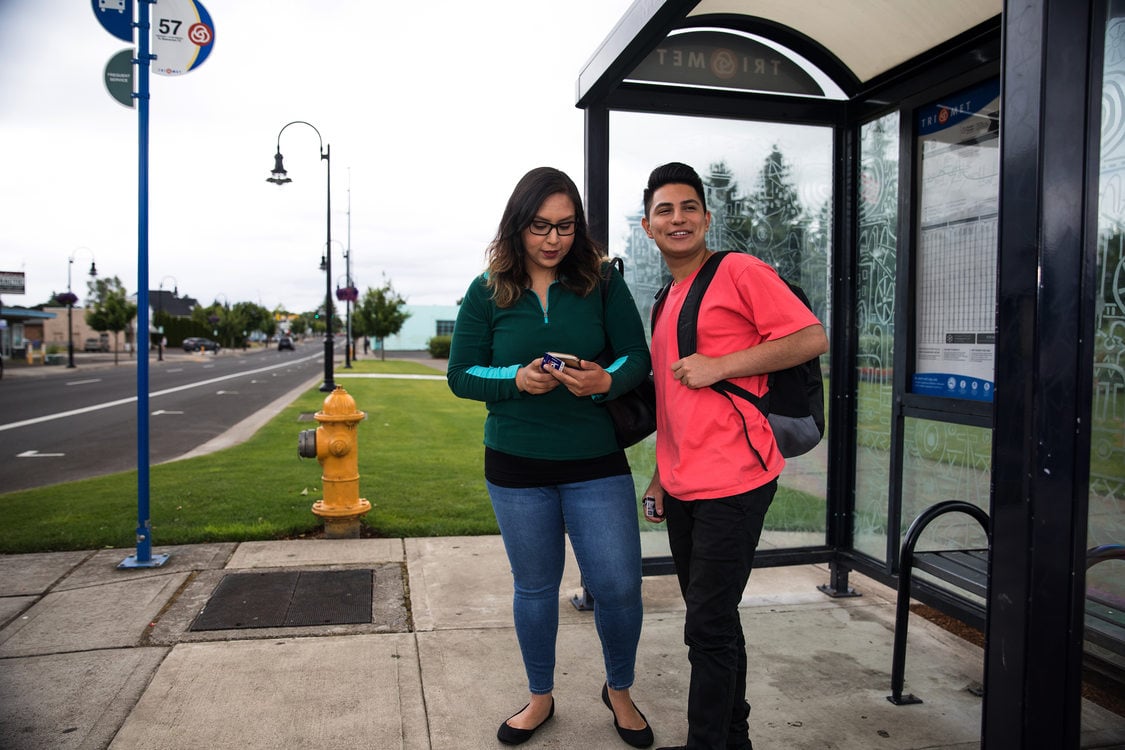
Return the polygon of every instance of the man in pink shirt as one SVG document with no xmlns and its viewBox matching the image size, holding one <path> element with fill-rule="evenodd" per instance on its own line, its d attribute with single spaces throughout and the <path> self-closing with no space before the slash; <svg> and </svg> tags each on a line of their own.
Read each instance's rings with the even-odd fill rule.
<svg viewBox="0 0 1125 750">
<path fill-rule="evenodd" d="M 724 258 L 699 306 L 696 353 L 679 358 L 676 322 L 686 294 L 701 266 L 712 254 L 705 241 L 710 219 L 701 178 L 689 165 L 673 162 L 654 169 L 645 188 L 643 228 L 655 241 L 673 278 L 653 332 L 652 360 L 657 399 L 656 471 L 645 496 L 655 498 L 656 522 L 667 520 L 670 546 L 686 608 L 684 635 L 692 668 L 689 691 L 687 744 L 660 750 L 752 750 L 747 721 L 745 642 L 737 609 L 748 580 L 764 520 L 784 463 L 766 419 L 755 406 L 739 399 L 729 400 L 709 386 L 726 379 L 756 394 L 765 394 L 769 373 L 802 363 L 827 351 L 827 339 L 822 325 L 770 266 L 750 255 L 733 253 Z"/>
</svg>

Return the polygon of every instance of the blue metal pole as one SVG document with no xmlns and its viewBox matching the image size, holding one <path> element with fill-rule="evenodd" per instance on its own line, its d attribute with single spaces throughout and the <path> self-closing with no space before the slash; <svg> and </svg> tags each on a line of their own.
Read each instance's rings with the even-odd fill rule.
<svg viewBox="0 0 1125 750">
<path fill-rule="evenodd" d="M 143 326 L 146 340 L 148 336 L 148 158 L 150 51 L 150 25 L 151 7 L 156 0 L 139 0 L 137 76 L 138 84 L 138 232 L 138 329 Z M 138 523 L 136 531 L 136 554 L 125 559 L 118 567 L 127 568 L 145 568 L 162 566 L 167 560 L 168 554 L 152 556 L 149 484 L 149 357 L 147 342 L 142 353 L 137 351 L 138 497 Z M 133 343 L 139 348 L 140 330 Z"/>
</svg>

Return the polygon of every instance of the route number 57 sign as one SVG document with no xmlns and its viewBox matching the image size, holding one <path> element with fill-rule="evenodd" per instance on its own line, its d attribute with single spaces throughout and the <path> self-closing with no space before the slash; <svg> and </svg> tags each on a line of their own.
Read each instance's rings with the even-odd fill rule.
<svg viewBox="0 0 1125 750">
<path fill-rule="evenodd" d="M 214 26 L 210 15 L 198 0 L 157 0 L 153 7 L 152 30 L 152 52 L 156 57 L 152 65 L 152 71 L 160 75 L 171 76 L 182 75 L 201 65 L 209 55 L 214 43 Z"/>
</svg>

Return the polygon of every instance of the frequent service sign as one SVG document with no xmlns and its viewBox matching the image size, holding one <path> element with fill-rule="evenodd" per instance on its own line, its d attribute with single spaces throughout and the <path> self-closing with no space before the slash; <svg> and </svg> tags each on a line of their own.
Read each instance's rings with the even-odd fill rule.
<svg viewBox="0 0 1125 750">
<path fill-rule="evenodd" d="M 214 24 L 208 12 L 198 0 L 157 0 L 153 5 L 151 52 L 154 57 L 152 71 L 165 76 L 182 75 L 198 67 L 208 58 L 214 43 Z M 124 41 L 133 42 L 135 0 L 91 0 L 95 16 L 106 31 Z M 114 98 L 125 103 L 120 95 L 111 89 Z M 107 87 L 109 84 L 109 74 L 107 70 Z M 119 78 L 120 71 L 114 71 Z"/>
</svg>

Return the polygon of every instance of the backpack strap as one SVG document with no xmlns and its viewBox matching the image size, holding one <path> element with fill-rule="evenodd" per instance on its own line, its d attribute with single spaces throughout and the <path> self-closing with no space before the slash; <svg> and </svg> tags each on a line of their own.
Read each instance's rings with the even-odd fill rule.
<svg viewBox="0 0 1125 750">
<path fill-rule="evenodd" d="M 714 277 L 723 258 L 732 251 L 714 252 L 700 268 L 687 293 L 677 320 L 677 338 L 680 359 L 697 352 L 697 330 L 700 303 Z M 764 416 L 768 418 L 768 394 L 762 398 L 727 380 L 721 380 L 709 386 L 727 399 L 740 417 L 748 446 L 757 458 L 763 469 L 766 469 L 765 460 L 750 441 L 748 427 L 745 418 L 734 402 L 733 395 L 753 404 Z"/>
<path fill-rule="evenodd" d="M 650 335 L 654 333 L 655 325 L 664 304 L 668 292 L 671 286 L 671 281 L 658 289 L 654 296 L 654 303 L 650 313 Z"/>
<path fill-rule="evenodd" d="M 677 334 L 680 358 L 695 352 L 696 342 L 696 333 L 695 326 L 698 315 L 699 302 L 710 283 L 722 258 L 732 251 L 722 251 L 711 254 L 700 269 L 689 290 L 682 307 L 680 316 L 677 322 Z M 650 332 L 654 332 L 655 325 L 673 282 L 670 281 L 659 289 L 654 296 L 655 301 L 650 316 Z M 685 316 L 684 310 L 690 313 Z"/>
<path fill-rule="evenodd" d="M 722 251 L 711 254 L 698 271 L 685 297 L 677 322 L 677 336 L 680 359 L 697 352 L 697 325 L 700 302 L 723 259 L 731 251 Z"/>
</svg>

